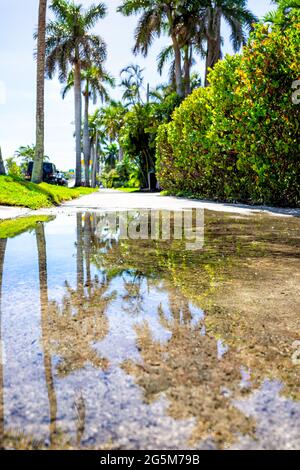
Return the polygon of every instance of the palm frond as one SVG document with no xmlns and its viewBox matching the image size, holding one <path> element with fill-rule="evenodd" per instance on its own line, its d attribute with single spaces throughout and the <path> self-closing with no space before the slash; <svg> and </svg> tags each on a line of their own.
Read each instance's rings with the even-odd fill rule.
<svg viewBox="0 0 300 470">
<path fill-rule="evenodd" d="M 107 12 L 107 8 L 105 4 L 103 3 L 98 3 L 100 4 L 90 6 L 83 16 L 83 22 L 87 31 L 94 27 L 98 20 L 103 18 L 106 16 Z"/>
<path fill-rule="evenodd" d="M 157 68 L 160 75 L 162 75 L 163 69 L 165 67 L 166 63 L 170 61 L 172 59 L 174 59 L 174 51 L 172 46 L 168 46 L 164 48 L 163 48 L 157 57 Z"/>
<path fill-rule="evenodd" d="M 149 48 L 152 44 L 155 37 L 159 37 L 161 32 L 161 17 L 158 12 L 154 8 L 144 12 L 139 21 L 135 31 L 135 45 L 133 51 L 136 54 L 140 52 L 143 56 L 147 56 Z"/>
<path fill-rule="evenodd" d="M 69 74 L 66 86 L 63 89 L 62 93 L 62 97 L 64 100 L 66 96 L 69 91 L 73 88 L 74 84 L 74 74 L 72 70 Z"/>
</svg>

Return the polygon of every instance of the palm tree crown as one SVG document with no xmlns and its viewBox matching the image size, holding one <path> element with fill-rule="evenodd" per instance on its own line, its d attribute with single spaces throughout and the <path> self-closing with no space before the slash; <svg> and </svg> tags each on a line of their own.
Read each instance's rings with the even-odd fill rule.
<svg viewBox="0 0 300 470">
<path fill-rule="evenodd" d="M 83 69 L 81 72 L 81 79 L 84 84 L 82 92 L 83 96 L 88 95 L 92 100 L 95 105 L 97 100 L 99 96 L 102 102 L 109 101 L 109 94 L 107 90 L 107 86 L 114 87 L 115 85 L 115 79 L 106 71 L 101 67 L 92 66 L 87 69 Z M 63 90 L 62 94 L 63 100 L 66 95 L 74 86 L 74 73 L 75 72 L 71 71 L 68 76 L 67 83 Z"/>
<path fill-rule="evenodd" d="M 122 4 L 117 10 L 128 16 L 133 14 L 140 15 L 135 34 L 134 53 L 142 53 L 145 57 L 154 39 L 164 33 L 171 37 L 171 46 L 164 49 L 158 59 L 159 72 L 167 60 L 172 59 L 170 74 L 172 79 L 175 83 L 177 93 L 182 96 L 190 92 L 190 74 L 193 63 L 193 55 L 195 51 L 202 56 L 206 55 L 206 76 L 209 68 L 213 68 L 215 64 L 221 57 L 221 47 L 222 43 L 221 32 L 221 22 L 223 18 L 231 30 L 231 40 L 235 53 L 246 41 L 249 30 L 257 19 L 247 7 L 247 0 L 123 0 Z"/>
<path fill-rule="evenodd" d="M 137 103 L 142 103 L 141 92 L 143 85 L 144 79 L 143 72 L 144 70 L 140 66 L 135 64 L 132 64 L 122 69 L 121 74 L 121 81 L 120 85 L 124 90 L 123 94 L 122 99 L 127 105 L 131 104 L 133 105 Z"/>
<path fill-rule="evenodd" d="M 106 58 L 106 45 L 100 36 L 89 33 L 97 21 L 106 15 L 106 8 L 104 4 L 92 5 L 88 10 L 84 11 L 82 5 L 73 3 L 66 0 L 54 0 L 50 8 L 54 12 L 56 19 L 48 23 L 46 30 L 46 73 L 48 78 L 52 78 L 56 70 L 58 71 L 60 82 L 66 82 L 70 70 L 78 61 L 81 65 L 81 68 L 88 68 L 92 64 L 101 68 L 103 62 Z"/>
<path fill-rule="evenodd" d="M 176 86 L 178 94 L 183 95 L 182 81 L 181 58 L 180 48 L 182 47 L 181 38 L 182 26 L 180 20 L 187 2 L 186 0 L 123 0 L 123 4 L 117 10 L 127 16 L 134 14 L 140 14 L 135 34 L 135 40 L 134 53 L 141 53 L 145 56 L 148 54 L 149 48 L 152 44 L 155 37 L 159 37 L 162 33 L 166 33 L 171 37 L 175 60 L 175 68 Z"/>
</svg>

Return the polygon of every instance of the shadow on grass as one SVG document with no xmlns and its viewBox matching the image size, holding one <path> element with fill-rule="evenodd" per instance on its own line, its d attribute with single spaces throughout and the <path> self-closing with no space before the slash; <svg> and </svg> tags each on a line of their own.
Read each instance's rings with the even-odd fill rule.
<svg viewBox="0 0 300 470">
<path fill-rule="evenodd" d="M 59 205 L 61 202 L 74 199 L 86 194 L 90 194 L 96 191 L 95 189 L 82 187 L 76 188 L 71 188 L 43 183 L 38 185 L 25 180 L 19 177 L 8 175 L 10 176 L 0 176 L 0 204 L 11 206 L 21 206 L 30 208 L 34 210 L 44 207 L 49 207 L 55 205 Z"/>
<path fill-rule="evenodd" d="M 60 201 L 56 194 L 51 193 L 50 191 L 45 188 L 41 187 L 41 186 L 31 182 L 23 180 L 23 179 L 16 177 L 10 177 L 13 181 L 21 185 L 27 189 L 27 190 L 40 194 L 44 195 L 48 198 L 49 198 L 52 203 L 56 205 L 59 205 Z"/>
</svg>

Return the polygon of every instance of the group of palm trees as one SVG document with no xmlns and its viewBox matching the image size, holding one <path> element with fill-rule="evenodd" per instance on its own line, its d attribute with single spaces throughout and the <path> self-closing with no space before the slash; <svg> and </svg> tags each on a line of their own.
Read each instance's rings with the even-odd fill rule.
<svg viewBox="0 0 300 470">
<path fill-rule="evenodd" d="M 91 98 L 95 101 L 99 96 L 103 102 L 109 99 L 106 86 L 114 86 L 114 80 L 104 68 L 107 53 L 106 44 L 100 36 L 93 34 L 92 30 L 96 23 L 106 15 L 106 6 L 101 2 L 86 9 L 72 0 L 52 0 L 50 7 L 55 18 L 46 23 L 47 0 L 39 0 L 39 22 L 37 34 L 37 101 L 36 124 L 36 148 L 32 178 L 32 182 L 39 183 L 42 179 L 42 166 L 44 155 L 44 77 L 52 79 L 56 71 L 61 82 L 65 84 L 64 96 L 70 88 L 74 88 L 76 157 L 76 186 L 82 185 L 81 154 L 83 149 L 85 169 L 85 185 L 90 186 L 90 162 L 92 157 L 92 184 L 95 185 L 95 177 L 97 152 L 93 152 L 89 128 L 89 103 Z M 146 56 L 154 39 L 165 33 L 170 39 L 170 45 L 163 49 L 158 59 L 158 67 L 160 71 L 169 60 L 171 64 L 171 81 L 179 97 L 187 96 L 191 91 L 191 71 L 196 54 L 206 58 L 206 73 L 205 84 L 208 85 L 208 70 L 213 67 L 221 57 L 222 38 L 221 33 L 221 22 L 223 18 L 231 28 L 231 40 L 235 51 L 242 46 L 256 18 L 247 8 L 247 0 L 123 0 L 117 10 L 126 16 L 139 15 L 135 36 L 134 52 Z M 137 71 L 126 68 L 126 78 L 122 78 L 123 85 L 127 86 L 127 94 L 125 98 L 129 101 L 140 97 L 140 91 L 136 75 L 134 81 L 136 89 L 130 84 L 130 74 Z M 84 97 L 84 123 L 82 132 L 82 101 Z"/>
<path fill-rule="evenodd" d="M 122 4 L 117 10 L 127 16 L 135 14 L 140 15 L 135 33 L 135 39 L 134 52 L 146 56 L 155 37 L 159 37 L 163 34 L 167 34 L 170 38 L 170 45 L 163 49 L 159 57 L 160 68 L 171 59 L 171 75 L 174 79 L 178 95 L 183 96 L 190 93 L 190 76 L 195 54 L 200 54 L 201 58 L 206 58 L 206 74 L 205 83 L 208 84 L 208 72 L 221 57 L 222 38 L 221 33 L 221 22 L 223 18 L 231 29 L 231 40 L 234 50 L 238 51 L 245 42 L 249 31 L 257 19 L 247 7 L 247 0 L 123 0 Z"/>
<path fill-rule="evenodd" d="M 39 15 L 39 22 L 37 36 L 38 41 L 37 58 L 37 85 L 36 150 L 32 178 L 32 182 L 39 183 L 42 179 L 42 167 L 44 151 L 44 77 L 52 79 L 57 71 L 60 82 L 67 84 L 63 95 L 72 87 L 74 88 L 75 118 L 76 162 L 76 176 L 75 185 L 79 187 L 82 183 L 81 165 L 82 103 L 82 94 L 85 98 L 85 119 L 83 137 L 83 144 L 85 167 L 85 185 L 90 186 L 89 170 L 91 154 L 90 142 L 88 134 L 88 115 L 90 98 L 99 95 L 103 99 L 107 99 L 108 95 L 105 89 L 105 84 L 113 84 L 113 79 L 104 69 L 104 62 L 107 54 L 106 45 L 101 37 L 92 33 L 92 29 L 99 19 L 105 18 L 106 12 L 106 6 L 102 3 L 91 5 L 86 11 L 81 4 L 76 5 L 73 1 L 63 0 L 52 0 L 50 7 L 55 17 L 46 24 L 47 0 L 40 0 Z"/>
</svg>

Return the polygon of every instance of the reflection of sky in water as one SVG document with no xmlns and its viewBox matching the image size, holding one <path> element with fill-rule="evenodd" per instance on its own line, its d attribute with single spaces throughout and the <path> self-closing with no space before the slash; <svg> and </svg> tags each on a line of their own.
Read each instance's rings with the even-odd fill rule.
<svg viewBox="0 0 300 470">
<path fill-rule="evenodd" d="M 171 338 L 171 332 L 165 329 L 162 325 L 159 318 L 159 308 L 162 308 L 163 314 L 166 319 L 171 319 L 168 292 L 164 291 L 161 284 L 159 289 L 155 286 L 149 285 L 149 281 L 144 277 L 139 281 L 140 288 L 139 290 L 138 309 L 129 310 L 130 302 L 126 297 L 128 293 L 126 289 L 125 283 L 134 280 L 134 275 L 127 274 L 115 277 L 111 282 L 105 295 L 110 295 L 116 292 L 116 298 L 110 303 L 106 312 L 109 320 L 109 333 L 103 341 L 96 348 L 99 353 L 107 358 L 113 363 L 120 363 L 128 359 L 136 360 L 140 360 L 139 354 L 136 343 L 136 334 L 135 327 L 147 323 L 149 327 L 154 340 L 164 342 Z M 196 326 L 203 317 L 202 311 L 190 304 L 192 317 L 191 323 Z"/>
<path fill-rule="evenodd" d="M 258 440 L 248 437 L 241 438 L 233 447 L 233 449 L 274 449 L 287 449 L 299 450 L 300 446 L 300 403 L 287 398 L 282 395 L 283 385 L 276 381 L 265 380 L 260 388 L 244 399 L 233 400 L 233 404 L 247 416 L 255 418 L 256 424 L 256 432 L 260 439 Z"/>
<path fill-rule="evenodd" d="M 40 297 L 38 281 L 38 267 L 35 235 L 32 233 L 8 240 L 6 251 L 2 288 L 2 339 L 5 352 L 6 362 L 4 366 L 4 387 L 5 418 L 8 428 L 13 427 L 19 429 L 23 428 L 25 415 L 29 417 L 32 424 L 36 422 L 41 423 L 48 420 L 48 404 L 44 373 L 43 359 L 40 341 Z M 14 286 L 13 293 L 10 286 Z"/>
<path fill-rule="evenodd" d="M 92 345 L 98 353 L 109 361 L 110 366 L 106 373 L 89 365 L 62 378 L 56 375 L 57 358 L 52 357 L 54 383 L 57 401 L 57 427 L 75 440 L 78 423 L 77 403 L 81 400 L 84 404 L 85 426 L 82 442 L 88 444 L 103 442 L 110 439 L 127 448 L 185 448 L 187 441 L 193 430 L 194 419 L 178 421 L 168 416 L 166 412 L 169 403 L 162 397 L 150 404 L 144 403 L 142 390 L 134 384 L 134 380 L 119 367 L 124 360 L 142 361 L 136 342 L 137 338 L 136 327 L 147 324 L 155 341 L 164 343 L 170 339 L 172 333 L 160 320 L 160 313 L 167 322 L 172 320 L 172 309 L 170 303 L 171 292 L 165 280 L 140 278 L 133 271 L 116 275 L 109 283 L 105 292 L 105 297 L 113 296 L 105 311 L 109 325 L 109 332 L 103 340 Z M 41 333 L 40 302 L 36 240 L 34 231 L 7 241 L 2 287 L 2 343 L 5 354 L 4 379 L 5 429 L 22 430 L 38 439 L 46 439 L 49 435 L 49 402 L 45 375 Z M 219 390 L 240 410 L 247 416 L 256 418 L 259 442 L 249 437 L 238 437 L 234 448 L 288 448 L 292 445 L 300 447 L 300 404 L 281 396 L 281 384 L 267 380 L 259 389 L 242 399 L 236 400 L 228 389 Z M 48 292 L 49 300 L 61 301 L 66 292 L 65 281 L 72 287 L 76 289 L 76 217 L 60 217 L 45 225 L 47 248 Z M 190 322 L 193 327 L 199 327 L 199 334 L 206 335 L 203 312 L 189 301 Z M 216 344 L 216 354 L 221 361 L 230 351 L 222 339 L 217 339 Z M 241 366 L 241 389 L 251 388 L 251 372 Z M 97 273 L 100 280 L 105 279 L 105 271 L 91 265 L 92 280 Z M 183 311 L 179 319 L 183 321 Z M 207 445 L 202 442 L 199 447 Z"/>
<path fill-rule="evenodd" d="M 107 373 L 101 372 L 88 365 L 82 370 L 78 371 L 62 380 L 56 380 L 56 388 L 58 403 L 58 416 L 61 421 L 61 429 L 71 437 L 75 438 L 77 420 L 74 403 L 80 395 L 85 401 L 85 429 L 82 444 L 92 444 L 107 441 L 112 438 L 115 444 L 125 444 L 134 448 L 141 446 L 156 448 L 155 442 L 163 443 L 165 449 L 175 446 L 182 447 L 192 432 L 194 425 L 194 419 L 182 420 L 176 420 L 166 415 L 167 402 L 161 399 L 149 405 L 144 402 L 142 393 L 131 378 L 118 367 L 111 367 Z"/>
<path fill-rule="evenodd" d="M 85 425 L 84 442 L 102 442 L 110 438 L 121 441 L 131 435 L 133 444 L 138 445 L 136 436 L 150 447 L 155 441 L 155 435 L 162 444 L 162 432 L 166 435 L 164 445 L 167 449 L 173 432 L 172 445 L 180 447 L 192 432 L 193 420 L 177 421 L 165 415 L 167 404 L 162 399 L 150 405 L 144 403 L 142 393 L 130 377 L 117 366 L 126 359 L 141 360 L 136 344 L 136 326 L 147 322 L 155 340 L 165 342 L 171 337 L 171 332 L 164 329 L 159 320 L 159 307 L 166 319 L 171 319 L 168 294 L 162 281 L 155 285 L 144 277 L 138 280 L 138 295 L 129 294 L 126 287 L 136 283 L 135 274 L 127 272 L 112 279 L 104 295 L 114 294 L 113 300 L 109 303 L 106 313 L 109 323 L 109 333 L 102 341 L 94 345 L 95 349 L 110 361 L 110 369 L 105 373 L 89 365 L 63 378 L 58 378 L 55 374 L 57 358 L 52 357 L 53 371 L 57 403 L 57 417 L 58 427 L 75 439 L 77 422 L 76 403 L 79 397 L 83 398 L 85 406 Z M 37 439 L 47 439 L 49 431 L 49 403 L 45 379 L 44 360 L 41 341 L 40 298 L 38 275 L 38 265 L 35 232 L 8 239 L 5 260 L 2 294 L 2 334 L 6 360 L 4 371 L 5 428 L 21 431 L 32 435 Z M 48 290 L 49 300 L 61 301 L 65 291 L 64 286 L 66 279 L 71 287 L 76 288 L 76 222 L 73 217 L 59 218 L 45 225 L 47 250 Z M 196 325 L 203 316 L 202 311 L 191 304 L 192 324 Z M 95 274 L 102 280 L 106 273 L 91 266 L 92 279 Z"/>
<path fill-rule="evenodd" d="M 228 351 L 228 347 L 225 343 L 224 345 L 224 341 L 220 339 L 218 339 L 217 342 L 217 351 L 218 359 L 222 359 L 222 358 Z"/>
</svg>

